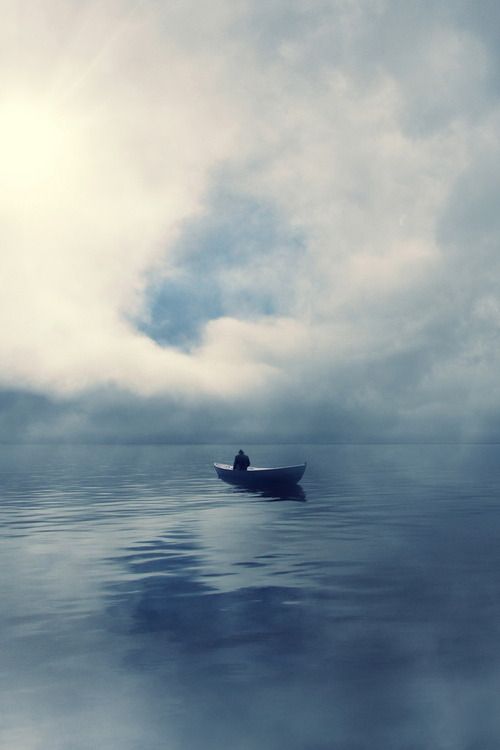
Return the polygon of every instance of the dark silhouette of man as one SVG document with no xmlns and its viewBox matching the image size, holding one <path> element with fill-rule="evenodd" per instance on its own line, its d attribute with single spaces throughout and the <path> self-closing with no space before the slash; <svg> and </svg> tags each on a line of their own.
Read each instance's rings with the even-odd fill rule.
<svg viewBox="0 0 500 750">
<path fill-rule="evenodd" d="M 248 456 L 240 449 L 237 455 L 235 456 L 233 466 L 233 470 L 239 470 L 246 471 L 250 464 L 250 460 Z"/>
</svg>

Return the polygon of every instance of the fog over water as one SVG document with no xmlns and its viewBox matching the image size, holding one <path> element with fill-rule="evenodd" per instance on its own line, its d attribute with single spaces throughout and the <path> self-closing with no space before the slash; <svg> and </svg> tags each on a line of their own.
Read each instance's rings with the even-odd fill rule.
<svg viewBox="0 0 500 750">
<path fill-rule="evenodd" d="M 0 521 L 1 745 L 22 750 L 137 750 L 216 748 L 318 750 L 497 750 L 500 734 L 499 689 L 500 635 L 499 546 L 500 448 L 496 446 L 249 446 L 253 464 L 310 462 L 300 487 L 293 492 L 247 492 L 218 481 L 210 462 L 231 460 L 232 447 L 215 446 L 11 447 L 2 449 Z"/>
</svg>

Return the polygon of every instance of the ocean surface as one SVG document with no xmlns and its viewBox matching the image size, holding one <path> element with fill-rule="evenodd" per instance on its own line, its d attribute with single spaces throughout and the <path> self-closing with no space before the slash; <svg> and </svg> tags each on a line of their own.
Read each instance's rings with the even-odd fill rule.
<svg viewBox="0 0 500 750">
<path fill-rule="evenodd" d="M 500 446 L 237 446 L 2 446 L 0 454 L 0 748 L 14 750 L 499 750 L 500 738 Z M 306 474 L 294 494 L 241 491 L 217 479 L 211 462 L 231 460 L 238 447 L 246 448 L 254 466 L 309 462 Z"/>
</svg>

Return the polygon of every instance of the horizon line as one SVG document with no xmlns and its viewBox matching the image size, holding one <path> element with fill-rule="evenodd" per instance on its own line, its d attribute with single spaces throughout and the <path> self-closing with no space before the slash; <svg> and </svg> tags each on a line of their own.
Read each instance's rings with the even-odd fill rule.
<svg viewBox="0 0 500 750">
<path fill-rule="evenodd" d="M 49 447 L 64 446 L 118 446 L 122 447 L 131 446 L 207 446 L 211 445 L 228 446 L 237 445 L 236 441 L 199 441 L 194 440 L 178 441 L 147 440 L 141 441 L 133 440 L 129 441 L 121 440 L 54 440 L 8 441 L 0 439 L 0 446 L 45 446 Z M 461 441 L 445 440 L 435 441 L 422 440 L 380 441 L 276 441 L 263 442 L 242 439 L 238 444 L 243 443 L 247 445 L 262 446 L 297 446 L 301 445 L 322 446 L 391 446 L 432 445 L 437 446 L 444 445 L 455 446 L 478 445 L 489 446 L 500 445 L 500 440 L 488 441 L 483 440 L 473 441 Z"/>
</svg>

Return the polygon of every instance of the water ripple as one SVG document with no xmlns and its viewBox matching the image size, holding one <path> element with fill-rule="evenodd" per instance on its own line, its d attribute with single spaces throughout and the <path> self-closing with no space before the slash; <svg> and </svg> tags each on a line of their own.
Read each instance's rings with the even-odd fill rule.
<svg viewBox="0 0 500 750">
<path fill-rule="evenodd" d="M 0 459 L 1 652 L 3 713 L 0 729 L 22 749 L 85 750 L 94 745 L 103 750 L 214 749 L 222 746 L 264 750 L 362 749 L 447 750 L 446 744 L 431 742 L 418 730 L 451 715 L 467 739 L 455 748 L 496 747 L 500 604 L 498 525 L 500 509 L 500 448 L 465 451 L 459 447 L 385 446 L 253 446 L 252 459 L 280 464 L 309 460 L 300 488 L 250 491 L 224 484 L 215 477 L 211 462 L 228 454 L 224 447 L 6 447 Z M 480 723 L 470 723 L 453 708 L 456 703 L 482 715 Z M 42 739 L 33 738 L 33 725 Z"/>
</svg>

